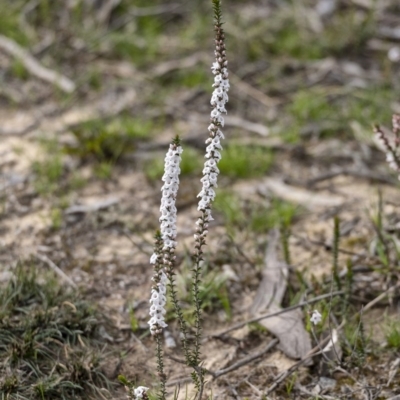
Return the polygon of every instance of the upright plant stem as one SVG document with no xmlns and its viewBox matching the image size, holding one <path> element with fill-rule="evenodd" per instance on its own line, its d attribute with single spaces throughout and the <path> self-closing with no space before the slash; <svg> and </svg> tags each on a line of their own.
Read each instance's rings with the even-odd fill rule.
<svg viewBox="0 0 400 400">
<path fill-rule="evenodd" d="M 179 304 L 175 280 L 175 258 L 176 258 L 174 253 L 175 249 L 168 249 L 164 254 L 164 261 L 167 275 L 169 280 L 168 287 L 170 296 L 178 322 L 181 334 L 181 339 L 185 357 L 186 363 L 191 366 L 191 356 L 190 351 L 188 346 L 187 331 L 187 325 L 185 320 L 183 314 L 182 310 Z"/>
<path fill-rule="evenodd" d="M 339 270 L 338 259 L 339 252 L 340 232 L 340 221 L 339 219 L 336 215 L 334 219 L 333 246 L 333 276 L 336 286 L 336 290 L 341 290 L 341 283 L 338 268 Z"/>
<path fill-rule="evenodd" d="M 166 398 L 166 375 L 164 371 L 164 360 L 163 355 L 162 340 L 161 335 L 162 334 L 158 333 L 155 335 L 156 343 L 156 347 L 157 365 L 157 369 L 160 380 L 160 387 L 159 394 L 158 396 L 159 400 L 165 400 Z"/>
<path fill-rule="evenodd" d="M 214 89 L 211 100 L 212 109 L 211 114 L 211 123 L 209 127 L 209 137 L 206 141 L 207 146 L 206 151 L 206 160 L 203 171 L 202 184 L 202 189 L 198 196 L 200 199 L 198 206 L 200 212 L 200 216 L 196 223 L 195 244 L 192 291 L 195 304 L 195 341 L 192 354 L 191 365 L 194 369 L 192 376 L 195 382 L 198 393 L 198 398 L 201 399 L 204 385 L 204 372 L 201 366 L 200 359 L 200 347 L 202 324 L 202 305 L 200 295 L 200 291 L 202 264 L 204 253 L 203 248 L 206 244 L 206 239 L 208 231 L 208 223 L 213 220 L 211 213 L 212 203 L 215 198 L 215 192 L 214 190 L 217 186 L 217 179 L 219 172 L 217 165 L 221 158 L 220 150 L 223 150 L 219 140 L 225 139 L 221 129 L 224 125 L 224 119 L 221 114 L 226 113 L 225 105 L 228 100 L 229 81 L 228 80 L 227 61 L 225 47 L 225 39 L 222 27 L 221 0 L 212 0 L 213 4 L 215 24 L 215 61 L 211 69 L 214 75 Z"/>
</svg>

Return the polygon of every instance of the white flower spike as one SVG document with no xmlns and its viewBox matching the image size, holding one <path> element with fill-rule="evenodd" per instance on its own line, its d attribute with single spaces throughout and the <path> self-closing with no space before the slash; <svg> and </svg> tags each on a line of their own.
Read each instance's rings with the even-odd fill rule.
<svg viewBox="0 0 400 400">
<path fill-rule="evenodd" d="M 154 252 L 150 259 L 150 264 L 154 264 L 154 275 L 152 279 L 154 283 L 151 290 L 150 307 L 150 319 L 148 322 L 152 336 L 161 333 L 163 328 L 167 327 L 165 320 L 165 316 L 166 312 L 165 308 L 166 302 L 167 278 L 166 272 L 171 262 L 176 245 L 176 239 L 177 231 L 176 227 L 177 211 L 175 204 L 179 185 L 180 164 L 182 149 L 179 142 L 179 137 L 172 142 L 165 158 L 164 174 L 162 178 L 164 184 L 161 189 L 162 195 L 160 210 L 161 215 L 160 220 L 160 231 L 156 236 L 156 242 Z M 167 268 L 163 268 L 166 264 Z"/>
<path fill-rule="evenodd" d="M 202 189 L 198 195 L 200 198 L 198 205 L 198 210 L 202 212 L 203 216 L 199 221 L 205 223 L 213 220 L 211 213 L 211 204 L 215 198 L 215 192 L 214 190 L 217 186 L 217 179 L 219 172 L 217 165 L 221 158 L 221 150 L 223 149 L 220 141 L 225 138 L 220 128 L 224 127 L 224 119 L 222 115 L 227 113 L 225 105 L 228 101 L 229 82 L 228 78 L 227 63 L 223 33 L 221 27 L 217 27 L 216 49 L 215 53 L 216 59 L 211 68 L 214 78 L 214 90 L 211 99 L 212 110 L 211 113 L 211 123 L 208 128 L 210 135 L 206 142 L 207 146 L 205 156 L 206 160 L 204 165 L 202 183 Z"/>
<path fill-rule="evenodd" d="M 176 236 L 177 232 L 176 228 L 177 210 L 175 205 L 179 184 L 180 164 L 182 151 L 183 151 L 182 147 L 178 144 L 177 145 L 177 138 L 170 146 L 169 150 L 165 158 L 164 174 L 162 178 L 164 184 L 161 189 L 162 195 L 160 210 L 161 215 L 160 220 L 160 225 L 161 235 L 164 242 L 164 249 L 176 248 Z"/>
</svg>

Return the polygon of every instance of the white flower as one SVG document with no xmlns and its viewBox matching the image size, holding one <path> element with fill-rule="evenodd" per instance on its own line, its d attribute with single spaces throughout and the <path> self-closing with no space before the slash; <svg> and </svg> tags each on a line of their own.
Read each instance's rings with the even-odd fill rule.
<svg viewBox="0 0 400 400">
<path fill-rule="evenodd" d="M 315 325 L 316 325 L 322 321 L 322 315 L 316 310 L 314 310 L 312 315 L 310 319 L 311 322 Z"/>
<path fill-rule="evenodd" d="M 396 46 L 395 47 L 391 47 L 388 52 L 388 57 L 391 62 L 396 63 L 400 61 L 400 48 Z"/>
<path fill-rule="evenodd" d="M 136 388 L 135 387 L 134 392 L 135 400 L 143 399 L 143 394 L 144 396 L 149 389 L 149 388 L 142 386 L 140 386 Z"/>
</svg>

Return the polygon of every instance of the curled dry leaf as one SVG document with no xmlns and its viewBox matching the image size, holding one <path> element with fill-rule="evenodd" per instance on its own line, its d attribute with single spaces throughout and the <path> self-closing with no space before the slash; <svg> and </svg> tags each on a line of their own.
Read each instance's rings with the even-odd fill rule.
<svg viewBox="0 0 400 400">
<path fill-rule="evenodd" d="M 265 258 L 265 265 L 262 278 L 250 311 L 255 316 L 269 312 L 273 313 L 282 309 L 281 304 L 287 285 L 288 267 L 286 263 L 279 261 L 277 253 L 280 235 L 278 230 L 271 230 L 270 237 Z M 302 312 L 298 310 L 293 310 L 281 315 L 259 321 L 263 326 L 280 340 L 279 348 L 289 357 L 295 359 L 303 358 L 311 349 L 311 340 L 304 326 Z"/>
</svg>

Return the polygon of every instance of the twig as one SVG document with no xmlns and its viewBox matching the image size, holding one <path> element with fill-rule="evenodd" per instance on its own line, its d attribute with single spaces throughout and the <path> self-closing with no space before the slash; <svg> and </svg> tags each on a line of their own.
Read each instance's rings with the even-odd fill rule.
<svg viewBox="0 0 400 400">
<path fill-rule="evenodd" d="M 399 281 L 396 285 L 392 286 L 378 296 L 367 304 L 366 306 L 362 308 L 363 309 L 355 314 L 356 315 L 357 315 L 361 313 L 365 313 L 367 311 L 371 308 L 390 293 L 391 292 L 400 287 L 400 283 Z"/>
<path fill-rule="evenodd" d="M 244 119 L 238 116 L 232 115 L 230 115 L 226 120 L 226 125 L 241 128 L 241 129 L 256 133 L 262 137 L 266 137 L 270 135 L 270 130 L 265 125 L 257 123 L 252 122 Z"/>
<path fill-rule="evenodd" d="M 254 318 L 249 319 L 243 322 L 241 322 L 227 329 L 216 334 L 210 336 L 210 338 L 217 338 L 222 336 L 228 333 L 241 328 L 246 325 L 250 323 L 257 322 L 261 320 L 269 318 L 286 313 L 287 312 L 315 303 L 326 298 L 344 294 L 344 291 L 335 291 L 335 292 L 322 295 L 316 297 L 307 301 L 302 302 L 295 305 L 278 311 L 273 313 L 267 314 L 262 315 Z"/>
<path fill-rule="evenodd" d="M 231 242 L 234 246 L 239 254 L 240 255 L 241 255 L 246 262 L 250 265 L 254 267 L 256 263 L 249 258 L 243 251 L 241 247 L 236 243 L 233 237 L 234 236 L 228 235 L 228 237 Z"/>
<path fill-rule="evenodd" d="M 35 256 L 40 260 L 46 264 L 58 275 L 66 282 L 71 286 L 76 289 L 78 287 L 77 286 L 70 277 L 67 276 L 53 261 L 49 259 L 46 255 L 36 254 Z"/>
<path fill-rule="evenodd" d="M 256 394 L 259 398 L 262 398 L 262 391 L 260 390 L 254 385 L 250 382 L 248 378 L 243 381 L 243 382 L 247 384 Z"/>
<path fill-rule="evenodd" d="M 275 338 L 261 351 L 246 357 L 232 365 L 226 368 L 215 371 L 213 371 L 203 368 L 204 372 L 210 375 L 215 379 L 219 378 L 219 377 L 227 374 L 244 366 L 261 357 L 269 351 L 279 343 L 279 340 Z M 167 354 L 167 357 L 176 362 L 185 365 L 185 360 L 177 358 L 170 354 Z"/>
<path fill-rule="evenodd" d="M 321 207 L 325 208 L 330 207 L 342 207 L 345 203 L 345 199 L 341 196 L 323 194 L 301 188 L 287 184 L 280 179 L 271 177 L 267 177 L 262 181 L 259 187 L 258 192 L 261 196 L 268 197 L 270 196 L 271 192 L 277 197 L 302 206 L 314 212 L 316 207 Z"/>
<path fill-rule="evenodd" d="M 0 129 L 0 135 L 5 136 L 23 136 L 28 133 L 37 128 L 41 125 L 39 119 L 36 119 L 36 120 L 27 126 L 24 127 L 16 130 L 5 130 L 1 128 Z"/>
<path fill-rule="evenodd" d="M 102 24 L 106 23 L 110 18 L 112 12 L 121 2 L 121 0 L 110 0 L 107 2 L 105 2 L 98 12 L 96 18 L 99 23 Z"/>
<path fill-rule="evenodd" d="M 167 383 L 166 386 L 167 387 L 169 387 L 179 385 L 187 383 L 191 383 L 192 381 L 191 377 L 183 377 L 185 378 L 176 379 Z"/>
<path fill-rule="evenodd" d="M 312 187 L 321 182 L 325 180 L 329 180 L 341 175 L 358 177 L 359 178 L 363 178 L 380 182 L 392 185 L 397 184 L 396 180 L 389 177 L 384 176 L 378 173 L 368 170 L 361 171 L 350 169 L 339 169 L 339 170 L 327 172 L 306 181 L 306 187 Z"/>
<path fill-rule="evenodd" d="M 259 90 L 255 88 L 247 83 L 241 80 L 241 78 L 236 75 L 231 71 L 229 72 L 232 83 L 238 87 L 238 89 L 267 107 L 273 107 L 279 105 L 282 101 L 268 96 Z"/>
<path fill-rule="evenodd" d="M 144 7 L 136 7 L 130 8 L 129 12 L 116 19 L 113 23 L 111 29 L 107 30 L 104 34 L 99 36 L 94 43 L 98 44 L 97 43 L 112 32 L 119 31 L 133 20 L 138 17 L 142 17 L 154 15 L 158 15 L 167 13 L 176 14 L 180 14 L 179 8 L 181 8 L 181 5 L 177 3 L 171 3 L 173 4 L 165 5 L 154 6 Z"/>
<path fill-rule="evenodd" d="M 197 66 L 201 62 L 205 61 L 209 62 L 208 57 L 205 53 L 199 52 L 184 58 L 165 61 L 167 62 L 159 63 L 151 72 L 151 76 L 155 78 L 156 77 L 161 77 L 174 70 L 181 70 L 185 68 L 191 68 Z"/>
<path fill-rule="evenodd" d="M 43 66 L 30 54 L 22 47 L 12 40 L 0 34 L 0 48 L 21 61 L 25 67 L 30 73 L 47 82 L 54 84 L 67 93 L 72 93 L 76 87 L 75 83 L 68 78 L 58 73 Z"/>
<path fill-rule="evenodd" d="M 214 372 L 207 370 L 207 373 L 213 376 L 214 380 L 221 376 L 240 368 L 261 357 L 269 351 L 279 343 L 279 340 L 275 338 L 261 351 L 255 354 L 251 355 L 224 369 L 219 370 Z"/>
</svg>

